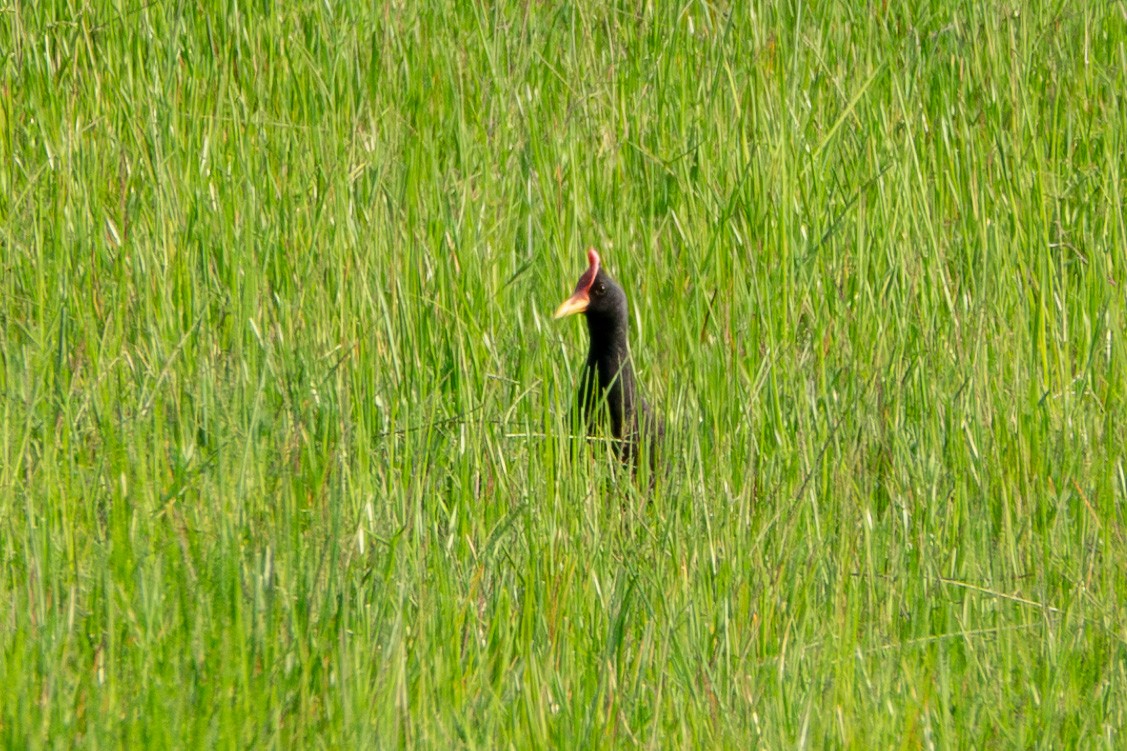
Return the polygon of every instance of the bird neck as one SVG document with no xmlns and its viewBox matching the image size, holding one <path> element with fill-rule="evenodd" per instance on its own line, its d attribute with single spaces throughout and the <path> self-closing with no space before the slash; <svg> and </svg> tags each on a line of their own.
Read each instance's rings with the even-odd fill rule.
<svg viewBox="0 0 1127 751">
<path fill-rule="evenodd" d="M 629 368 L 630 359 L 627 333 L 625 324 L 617 321 L 611 321 L 609 326 L 607 320 L 597 321 L 588 319 L 589 340 L 590 344 L 588 362 L 592 364 L 598 363 L 601 370 L 607 367 L 612 377 L 621 370 Z M 608 384 L 601 384 L 605 388 Z"/>
<path fill-rule="evenodd" d="M 627 427 L 633 419 L 635 407 L 635 383 L 625 326 L 607 326 L 603 325 L 589 326 L 590 346 L 587 364 L 592 380 L 598 380 L 598 399 L 604 398 L 611 418 L 613 435 L 618 438 L 624 437 Z"/>
</svg>

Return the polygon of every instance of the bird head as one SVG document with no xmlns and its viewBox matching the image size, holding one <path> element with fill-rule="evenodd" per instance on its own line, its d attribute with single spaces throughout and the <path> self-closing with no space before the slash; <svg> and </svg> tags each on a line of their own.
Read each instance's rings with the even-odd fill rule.
<svg viewBox="0 0 1127 751">
<path fill-rule="evenodd" d="M 571 296 L 558 307 L 554 314 L 554 318 L 560 318 L 578 313 L 584 313 L 590 322 L 591 318 L 601 319 L 605 318 L 626 321 L 627 303 L 625 293 L 601 267 L 599 255 L 594 248 L 588 248 L 587 255 L 589 266 L 579 279 Z"/>
</svg>

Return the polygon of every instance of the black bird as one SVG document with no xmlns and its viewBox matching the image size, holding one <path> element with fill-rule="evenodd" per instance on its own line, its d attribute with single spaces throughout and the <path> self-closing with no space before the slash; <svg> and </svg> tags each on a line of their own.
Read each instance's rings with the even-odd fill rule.
<svg viewBox="0 0 1127 751">
<path fill-rule="evenodd" d="M 657 468 L 657 451 L 664 433 L 664 425 L 638 391 L 628 344 L 628 304 L 624 291 L 601 266 L 598 253 L 592 248 L 587 251 L 589 266 L 579 279 L 572 295 L 556 309 L 554 319 L 578 313 L 585 313 L 590 343 L 588 355 L 579 390 L 579 407 L 580 415 L 589 435 L 594 435 L 609 417 L 611 432 L 621 459 L 637 470 L 641 457 L 648 455 L 651 472 Z"/>
</svg>

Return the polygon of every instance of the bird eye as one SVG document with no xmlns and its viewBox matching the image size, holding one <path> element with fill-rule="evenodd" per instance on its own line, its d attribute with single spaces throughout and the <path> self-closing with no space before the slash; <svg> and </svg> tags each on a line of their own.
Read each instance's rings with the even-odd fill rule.
<svg viewBox="0 0 1127 751">
<path fill-rule="evenodd" d="M 605 284 L 600 282 L 600 283 L 596 284 L 594 290 L 595 294 L 600 296 L 605 293 Z"/>
</svg>

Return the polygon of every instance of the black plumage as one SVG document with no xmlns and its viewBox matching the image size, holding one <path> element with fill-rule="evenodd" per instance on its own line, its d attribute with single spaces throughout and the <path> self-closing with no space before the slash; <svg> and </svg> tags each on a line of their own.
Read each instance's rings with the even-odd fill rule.
<svg viewBox="0 0 1127 751">
<path fill-rule="evenodd" d="M 587 251 L 589 266 L 579 280 L 572 295 L 554 312 L 557 318 L 581 312 L 585 314 L 589 336 L 588 356 L 580 382 L 578 408 L 589 435 L 595 435 L 609 422 L 610 434 L 616 443 L 620 459 L 637 469 L 643 456 L 648 456 L 651 470 L 656 469 L 659 448 L 664 432 L 663 423 L 640 393 L 635 375 L 628 342 L 628 305 L 625 292 L 601 266 L 598 254 L 593 248 Z"/>
</svg>

